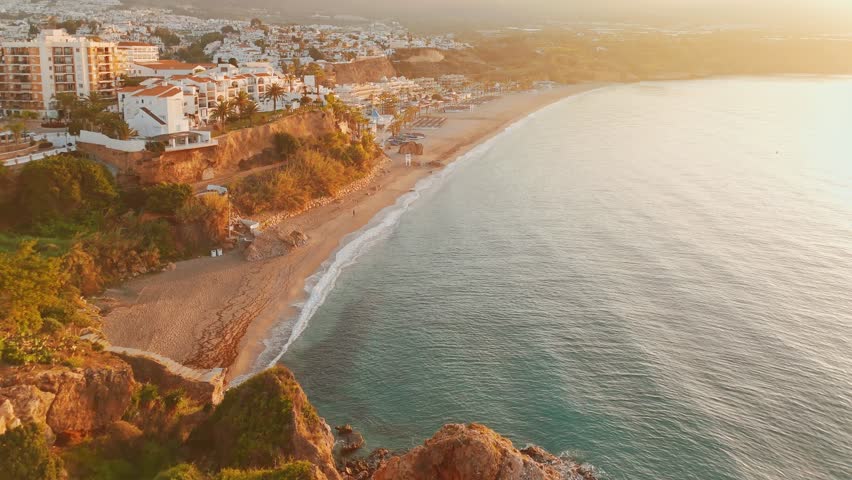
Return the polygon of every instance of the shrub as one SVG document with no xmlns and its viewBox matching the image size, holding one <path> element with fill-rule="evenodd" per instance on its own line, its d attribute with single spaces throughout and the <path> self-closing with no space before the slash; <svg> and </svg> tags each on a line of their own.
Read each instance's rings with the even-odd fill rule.
<svg viewBox="0 0 852 480">
<path fill-rule="evenodd" d="M 184 463 L 185 464 L 180 464 L 159 473 L 153 480 L 204 480 L 205 476 L 193 465 Z"/>
<path fill-rule="evenodd" d="M 29 423 L 0 435 L 0 470 L 4 478 L 19 480 L 54 480 L 60 478 L 62 467 L 61 460 L 51 454 L 49 447 L 46 442 L 43 427 L 35 423 Z"/>
<path fill-rule="evenodd" d="M 15 253 L 0 253 L 0 327 L 5 327 L 11 331 L 32 332 L 39 330 L 42 326 L 43 320 L 42 313 L 49 308 L 61 306 L 70 302 L 65 295 L 67 275 L 61 271 L 61 259 L 43 257 L 35 251 L 36 241 L 27 241 L 22 243 Z"/>
<path fill-rule="evenodd" d="M 284 158 L 288 158 L 299 150 L 301 143 L 297 137 L 285 132 L 276 133 L 273 138 L 273 143 L 276 153 Z"/>
<path fill-rule="evenodd" d="M 40 161 L 27 163 L 21 171 L 14 200 L 15 205 L 20 213 L 19 217 L 28 228 L 43 236 L 69 236 L 83 229 L 89 229 L 101 220 L 118 198 L 118 194 L 113 176 L 103 166 L 93 161 L 68 155 L 56 155 Z"/>
<path fill-rule="evenodd" d="M 286 464 L 280 468 L 272 470 L 245 470 L 225 469 L 220 472 L 215 480 L 314 480 L 313 468 L 311 463 L 303 461 Z"/>
<path fill-rule="evenodd" d="M 170 215 L 174 215 L 192 196 L 192 187 L 186 184 L 168 183 L 162 183 L 145 189 L 146 198 L 145 207 L 147 211 Z"/>
</svg>

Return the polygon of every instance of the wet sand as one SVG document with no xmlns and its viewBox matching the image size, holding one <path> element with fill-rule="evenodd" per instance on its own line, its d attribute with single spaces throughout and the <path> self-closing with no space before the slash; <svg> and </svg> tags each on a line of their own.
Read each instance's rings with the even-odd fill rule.
<svg viewBox="0 0 852 480">
<path fill-rule="evenodd" d="M 428 136 L 422 142 L 425 148 L 424 156 L 414 158 L 424 166 L 405 167 L 402 155 L 394 153 L 368 185 L 333 202 L 283 221 L 263 234 L 263 241 L 271 241 L 278 231 L 286 233 L 299 229 L 309 237 L 308 244 L 284 255 L 251 262 L 244 260 L 242 253 L 235 251 L 218 258 L 200 258 L 177 263 L 173 270 L 138 278 L 106 293 L 106 301 L 114 305 L 104 319 L 104 332 L 112 344 L 155 352 L 195 368 L 226 368 L 228 379 L 252 372 L 271 328 L 298 313 L 292 305 L 306 298 L 305 282 L 336 250 L 345 236 L 362 228 L 379 212 L 390 205 L 437 167 L 426 165 L 435 161 L 446 164 L 514 122 L 543 107 L 565 97 L 600 87 L 589 83 L 535 92 L 509 94 L 467 112 L 440 114 L 448 119 L 441 128 L 421 131 Z"/>
</svg>

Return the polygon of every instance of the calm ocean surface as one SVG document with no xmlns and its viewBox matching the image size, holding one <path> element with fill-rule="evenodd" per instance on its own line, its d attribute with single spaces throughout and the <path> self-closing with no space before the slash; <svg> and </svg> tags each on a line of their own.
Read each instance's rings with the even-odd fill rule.
<svg viewBox="0 0 852 480">
<path fill-rule="evenodd" d="M 592 92 L 542 110 L 475 151 L 388 211 L 321 273 L 292 342 L 281 361 L 294 370 L 315 405 L 331 424 L 351 423 L 367 437 L 368 447 L 406 448 L 421 443 L 446 422 L 483 422 L 522 446 L 531 443 L 579 457 L 616 479 L 852 479 L 852 80 L 790 79 L 733 79 L 620 86 Z"/>
</svg>

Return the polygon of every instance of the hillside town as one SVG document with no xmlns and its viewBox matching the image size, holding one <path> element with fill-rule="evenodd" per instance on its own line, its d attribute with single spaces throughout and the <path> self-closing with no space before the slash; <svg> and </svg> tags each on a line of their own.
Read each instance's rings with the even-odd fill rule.
<svg viewBox="0 0 852 480">
<path fill-rule="evenodd" d="M 42 120 L 42 127 L 19 133 L 51 142 L 57 150 L 70 150 L 82 136 L 101 145 L 125 151 L 153 142 L 163 143 L 166 150 L 209 147 L 216 144 L 215 136 L 227 128 L 227 122 L 238 117 L 270 118 L 262 114 L 294 112 L 301 108 L 327 105 L 330 98 L 358 111 L 373 134 L 385 132 L 398 122 L 403 112 L 408 116 L 439 109 L 485 93 L 485 86 L 473 84 L 460 75 L 411 79 L 380 73 L 393 70 L 388 59 L 399 49 L 424 48 L 461 51 L 471 46 L 456 41 L 453 35 L 416 36 L 397 23 L 374 23 L 352 27 L 329 25 L 270 25 L 257 18 L 246 21 L 195 18 L 160 9 L 144 8 L 122 9 L 117 1 L 50 2 L 0 3 L 0 49 L 0 114 L 10 119 Z M 72 99 L 92 99 L 94 95 L 101 109 L 112 114 L 120 126 L 80 128 L 72 126 Z M 31 150 L 17 152 L 13 150 L 3 155 L 4 164 L 15 165 L 36 158 Z M 366 64 L 374 72 L 360 78 L 340 78 L 335 72 Z M 6 130 L 4 138 L 21 137 Z"/>
</svg>

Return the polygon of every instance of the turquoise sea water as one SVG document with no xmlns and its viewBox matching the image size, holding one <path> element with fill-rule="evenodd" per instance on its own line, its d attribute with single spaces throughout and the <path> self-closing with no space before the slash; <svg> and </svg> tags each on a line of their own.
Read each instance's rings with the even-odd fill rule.
<svg viewBox="0 0 852 480">
<path fill-rule="evenodd" d="M 405 198 L 352 240 L 317 278 L 300 321 L 282 326 L 282 342 L 270 339 L 270 355 L 278 354 L 287 338 L 290 344 L 280 361 L 293 369 L 317 408 L 331 424 L 351 423 L 365 435 L 369 447 L 407 448 L 422 442 L 446 422 L 483 422 L 521 445 L 532 442 L 555 452 L 570 452 L 617 479 L 852 479 L 852 79 L 733 79 L 620 86 L 596 91 L 547 108 L 483 146 Z"/>
</svg>

